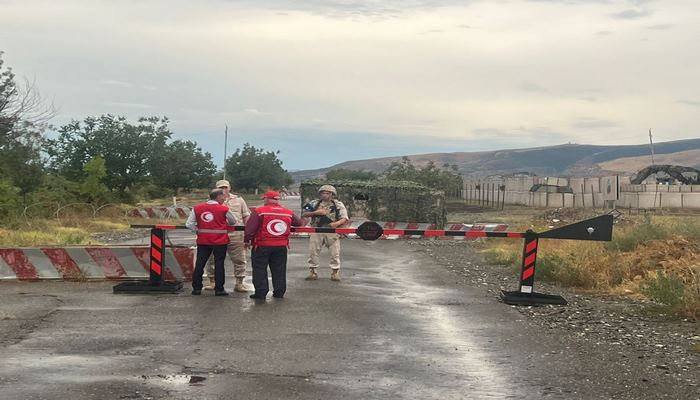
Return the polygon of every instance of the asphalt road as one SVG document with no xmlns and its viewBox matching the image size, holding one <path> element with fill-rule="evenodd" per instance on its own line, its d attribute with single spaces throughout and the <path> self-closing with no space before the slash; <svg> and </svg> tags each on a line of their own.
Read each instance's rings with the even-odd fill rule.
<svg viewBox="0 0 700 400">
<path fill-rule="evenodd" d="M 293 240 L 289 263 L 287 297 L 256 303 L 240 292 L 224 298 L 206 293 L 199 297 L 189 295 L 189 290 L 178 295 L 141 296 L 111 294 L 111 283 L 42 282 L 38 283 L 0 282 L 0 399 L 202 399 L 284 399 L 504 399 L 572 398 L 571 388 L 561 387 L 542 374 L 544 360 L 539 356 L 537 332 L 530 332 L 518 311 L 457 282 L 454 274 L 402 242 L 344 240 L 342 282 L 331 282 L 329 269 L 322 269 L 320 281 L 305 282 L 306 240 Z"/>
</svg>

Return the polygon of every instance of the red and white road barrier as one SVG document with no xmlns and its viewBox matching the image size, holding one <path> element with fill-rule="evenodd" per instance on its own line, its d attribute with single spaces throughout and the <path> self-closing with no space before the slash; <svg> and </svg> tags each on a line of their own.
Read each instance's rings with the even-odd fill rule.
<svg viewBox="0 0 700 400">
<path fill-rule="evenodd" d="M 0 280 L 42 280 L 46 279 L 69 280 L 123 280 L 149 278 L 150 250 L 148 246 L 113 246 L 107 247 L 87 246 L 85 247 L 50 247 L 28 248 L 0 248 Z M 164 275 L 165 280 L 190 280 L 192 275 L 194 262 L 194 250 L 188 247 L 166 248 L 164 253 L 166 269 Z"/>
<path fill-rule="evenodd" d="M 135 208 L 129 211 L 128 215 L 132 217 L 139 218 L 179 218 L 184 219 L 188 217 L 191 211 L 189 207 L 174 207 L 153 207 Z"/>
<path fill-rule="evenodd" d="M 444 229 L 454 231 L 487 232 L 507 232 L 508 224 L 484 223 L 482 224 L 451 224 Z M 376 221 L 385 230 L 433 230 L 437 229 L 435 224 L 427 223 L 399 222 L 388 222 Z M 414 239 L 422 239 L 427 238 L 423 235 L 413 235 L 385 234 L 378 239 L 383 240 Z M 476 240 L 478 237 L 468 236 L 441 236 L 440 239 L 449 240 Z M 352 220 L 350 225 L 345 228 L 358 228 L 366 220 Z M 291 237 L 308 237 L 311 233 L 301 232 L 294 232 Z M 347 233 L 346 237 L 354 239 L 359 238 L 356 233 Z"/>
</svg>

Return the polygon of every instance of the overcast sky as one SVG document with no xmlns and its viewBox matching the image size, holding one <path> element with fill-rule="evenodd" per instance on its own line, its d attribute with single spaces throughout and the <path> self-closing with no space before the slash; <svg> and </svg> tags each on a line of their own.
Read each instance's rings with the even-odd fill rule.
<svg viewBox="0 0 700 400">
<path fill-rule="evenodd" d="M 105 113 L 133 116 L 169 116 L 175 137 L 195 140 L 222 164 L 224 123 L 229 125 L 229 154 L 245 142 L 281 151 L 280 157 L 288 169 L 319 168 L 352 159 L 432 152 L 475 151 L 551 145 L 572 142 L 584 144 L 637 144 L 646 142 L 648 128 L 653 128 L 658 141 L 697 137 L 700 108 L 700 0 L 542 0 L 532 1 L 328 0 L 230 0 L 78 1 L 0 0 L 0 46 L 5 61 L 19 76 L 35 80 L 41 92 L 61 109 L 55 124 Z"/>
</svg>

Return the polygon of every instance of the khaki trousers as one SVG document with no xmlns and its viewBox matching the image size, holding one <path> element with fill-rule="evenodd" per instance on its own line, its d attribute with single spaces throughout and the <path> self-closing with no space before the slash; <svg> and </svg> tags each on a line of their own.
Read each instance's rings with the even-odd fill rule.
<svg viewBox="0 0 700 400">
<path fill-rule="evenodd" d="M 323 246 L 329 248 L 330 252 L 330 268 L 334 270 L 340 269 L 340 240 L 338 234 L 332 233 L 310 233 L 309 257 L 308 262 L 309 268 L 319 268 L 319 255 Z"/>
<path fill-rule="evenodd" d="M 246 253 L 243 241 L 243 232 L 237 232 L 230 235 L 230 242 L 227 247 L 227 254 L 234 266 L 234 273 L 235 277 L 246 277 Z M 207 274 L 210 278 L 214 278 L 214 260 L 211 256 L 206 265 L 206 270 Z"/>
</svg>

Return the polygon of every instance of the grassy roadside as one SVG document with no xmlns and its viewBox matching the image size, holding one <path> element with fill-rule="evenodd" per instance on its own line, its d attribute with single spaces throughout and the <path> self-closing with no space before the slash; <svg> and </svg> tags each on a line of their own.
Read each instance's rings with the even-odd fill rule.
<svg viewBox="0 0 700 400">
<path fill-rule="evenodd" d="M 604 243 L 551 240 L 542 241 L 538 252 L 537 273 L 538 278 L 570 287 L 599 292 L 649 299 L 665 305 L 673 312 L 686 317 L 700 319 L 700 217 L 651 216 L 625 217 L 614 229 L 613 241 Z M 489 240 L 486 244 L 483 254 L 489 263 L 519 267 L 522 249 L 522 242 Z M 533 219 L 532 223 L 537 231 L 543 231 L 536 226 L 542 224 L 541 220 Z"/>
<path fill-rule="evenodd" d="M 15 224 L 10 228 L 0 228 L 0 247 L 9 247 L 54 246 L 101 244 L 90 236 L 95 233 L 116 230 L 122 230 L 130 227 L 126 221 L 118 221 L 111 218 L 98 219 L 71 217 L 58 219 L 39 219 L 33 220 L 28 223 L 24 222 Z"/>
</svg>

